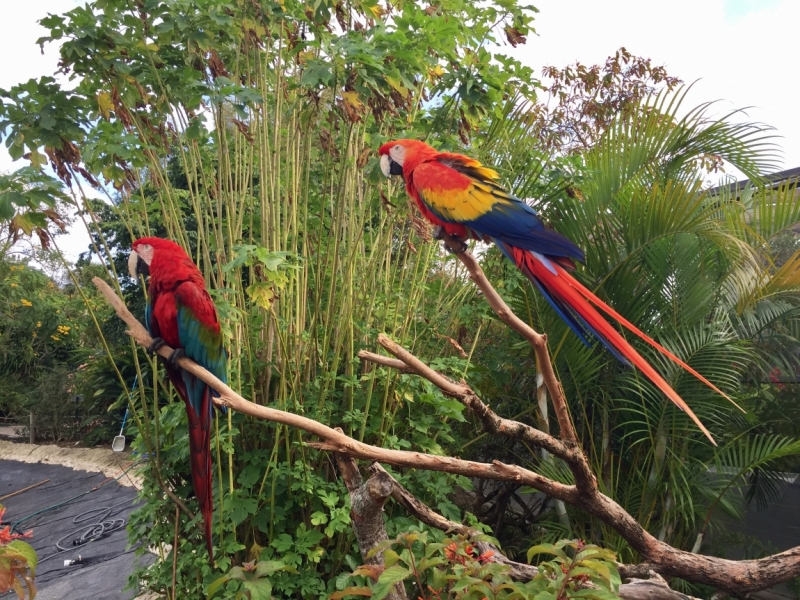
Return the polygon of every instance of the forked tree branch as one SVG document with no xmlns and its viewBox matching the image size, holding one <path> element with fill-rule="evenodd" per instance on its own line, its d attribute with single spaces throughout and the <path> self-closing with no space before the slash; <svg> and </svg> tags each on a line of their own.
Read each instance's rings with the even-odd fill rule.
<svg viewBox="0 0 800 600">
<path fill-rule="evenodd" d="M 567 463 L 575 476 L 576 485 L 565 485 L 518 466 L 495 461 L 490 464 L 422 453 L 386 449 L 362 443 L 312 419 L 249 402 L 213 375 L 188 358 L 182 357 L 177 363 L 221 394 L 215 403 L 255 417 L 302 429 L 324 441 L 308 445 L 364 459 L 404 467 L 440 471 L 474 477 L 522 483 L 593 514 L 616 530 L 642 556 L 643 564 L 622 567 L 621 572 L 628 576 L 646 576 L 649 571 L 711 585 L 722 590 L 739 593 L 761 590 L 800 576 L 800 546 L 759 560 L 735 561 L 686 552 L 659 541 L 651 535 L 615 501 L 601 493 L 585 457 L 578 446 L 561 386 L 555 377 L 546 348 L 546 339 L 518 319 L 489 284 L 473 257 L 465 252 L 458 256 L 501 319 L 523 335 L 533 345 L 559 420 L 562 442 L 526 425 L 499 417 L 475 395 L 465 383 L 454 383 L 387 338 L 380 337 L 380 345 L 396 355 L 396 359 L 379 357 L 372 361 L 384 366 L 406 370 L 427 378 L 445 393 L 462 401 L 479 416 L 485 427 L 500 434 L 525 440 L 544 448 Z M 148 348 L 153 339 L 111 288 L 99 278 L 93 278 L 94 283 L 130 328 L 128 332 L 139 345 Z M 157 352 L 167 359 L 174 349 L 164 346 Z M 362 358 L 372 360 L 373 356 L 361 354 Z"/>
</svg>

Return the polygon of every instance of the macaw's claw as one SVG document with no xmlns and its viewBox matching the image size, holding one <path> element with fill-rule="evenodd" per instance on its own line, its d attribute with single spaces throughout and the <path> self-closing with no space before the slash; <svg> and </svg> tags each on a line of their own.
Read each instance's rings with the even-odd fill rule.
<svg viewBox="0 0 800 600">
<path fill-rule="evenodd" d="M 152 341 L 151 345 L 147 348 L 147 352 L 151 355 L 155 354 L 160 348 L 166 344 L 164 340 L 159 337 L 155 337 Z"/>
<path fill-rule="evenodd" d="M 454 239 L 458 245 L 454 248 L 450 247 L 450 245 L 446 242 L 444 242 L 444 246 L 447 251 L 453 254 L 459 254 L 463 253 L 468 250 L 468 245 L 464 241 L 454 237 Z"/>
<path fill-rule="evenodd" d="M 446 251 L 453 254 L 460 254 L 464 252 L 468 249 L 468 245 L 461 239 L 454 235 L 449 235 L 449 240 L 445 239 L 446 232 L 442 226 L 436 226 L 433 230 L 432 235 L 434 239 L 440 240 L 444 240 L 443 246 Z M 456 242 L 457 246 L 452 247 L 449 242 Z"/>
<path fill-rule="evenodd" d="M 180 358 L 187 357 L 183 348 L 176 348 L 172 353 L 167 360 L 167 364 L 171 367 L 175 369 L 179 368 L 178 362 Z"/>
</svg>

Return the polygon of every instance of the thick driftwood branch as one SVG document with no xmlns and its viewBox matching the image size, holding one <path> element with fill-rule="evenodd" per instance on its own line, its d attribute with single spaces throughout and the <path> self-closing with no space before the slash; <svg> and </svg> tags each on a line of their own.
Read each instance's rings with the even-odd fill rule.
<svg viewBox="0 0 800 600">
<path fill-rule="evenodd" d="M 362 443 L 311 419 L 249 402 L 195 362 L 185 357 L 179 360 L 179 365 L 206 383 L 220 394 L 215 403 L 255 417 L 295 427 L 317 436 L 325 441 L 311 446 L 346 454 L 358 458 L 406 467 L 448 472 L 473 477 L 519 482 L 595 515 L 616 530 L 642 557 L 648 568 L 663 575 L 677 576 L 692 581 L 709 584 L 719 589 L 739 593 L 761 590 L 800 576 L 800 547 L 757 560 L 733 561 L 679 550 L 659 541 L 643 529 L 641 525 L 619 505 L 596 489 L 580 490 L 575 486 L 560 484 L 518 466 L 508 465 L 496 461 L 489 464 L 421 453 L 385 449 Z M 94 283 L 115 309 L 118 315 L 130 328 L 129 333 L 139 345 L 148 348 L 153 341 L 146 330 L 127 309 L 124 303 L 104 281 L 94 277 Z M 560 386 L 550 387 L 546 368 L 542 368 L 546 381 L 555 405 L 563 395 Z M 494 291 L 484 277 L 475 280 L 488 298 Z M 467 267 L 478 265 L 468 253 L 457 255 Z M 539 340 L 546 358 L 544 338 L 513 317 Z M 164 346 L 157 351 L 162 356 L 169 357 L 174 349 Z M 563 422 L 561 436 L 569 447 L 569 441 Z M 514 315 L 503 302 L 506 319 Z M 548 358 L 545 367 L 552 371 Z M 534 346 L 539 357 L 538 346 Z"/>
<path fill-rule="evenodd" d="M 365 563 L 380 566 L 384 564 L 383 551 L 378 552 L 368 557 L 369 552 L 379 544 L 388 539 L 383 519 L 383 506 L 393 490 L 391 475 L 385 472 L 374 474 L 364 483 L 354 458 L 344 454 L 334 453 L 336 462 L 351 499 L 351 520 L 362 557 Z M 408 600 L 403 583 L 397 583 L 394 590 L 386 596 L 389 600 Z"/>
<path fill-rule="evenodd" d="M 179 366 L 206 383 L 221 395 L 214 399 L 215 404 L 232 408 L 244 414 L 301 429 L 322 439 L 323 443 L 310 443 L 312 447 L 325 450 L 344 453 L 354 457 L 372 461 L 377 461 L 398 466 L 448 472 L 467 476 L 506 481 L 515 481 L 535 488 L 559 498 L 569 498 L 568 502 L 578 502 L 578 492 L 576 487 L 555 482 L 524 468 L 495 461 L 490 464 L 422 453 L 385 449 L 360 442 L 309 418 L 249 402 L 212 374 L 189 358 L 183 357 L 178 360 Z M 128 333 L 141 347 L 148 348 L 152 343 L 152 339 L 146 330 L 128 310 L 124 303 L 106 283 L 97 277 L 93 282 L 114 307 L 118 315 L 129 327 Z M 157 352 L 167 359 L 174 350 L 165 344 Z"/>
<path fill-rule="evenodd" d="M 663 578 L 657 573 L 653 571 L 649 571 L 650 579 L 633 579 L 629 582 L 620 586 L 620 596 L 625 600 L 700 600 L 700 599 L 686 595 L 671 589 Z"/>
<path fill-rule="evenodd" d="M 384 474 L 390 479 L 393 488 L 391 494 L 392 498 L 423 523 L 446 532 L 453 532 L 472 537 L 480 535 L 480 532 L 460 523 L 454 522 L 438 514 L 408 491 L 378 463 L 373 463 L 367 468 L 372 475 Z M 624 600 L 697 600 L 669 588 L 664 579 L 651 570 L 649 579 L 634 579 L 620 586 L 619 595 Z M 495 553 L 492 560 L 497 563 L 507 565 L 511 570 L 511 577 L 520 581 L 529 581 L 537 575 L 538 570 L 535 566 L 510 560 L 495 546 L 483 541 L 474 543 L 481 554 L 490 549 Z"/>
<path fill-rule="evenodd" d="M 533 427 L 517 421 L 501 418 L 482 402 L 465 382 L 456 383 L 431 368 L 422 361 L 383 334 L 379 334 L 378 343 L 397 358 L 402 368 L 426 378 L 448 395 L 458 399 L 480 419 L 487 432 L 521 440 L 543 448 L 552 454 L 561 458 L 569 464 L 575 476 L 577 489 L 582 493 L 597 489 L 596 480 L 581 449 L 576 445 L 569 446 L 550 435 Z M 372 360 L 378 355 L 361 351 L 359 355 L 362 359 Z M 396 367 L 384 360 L 378 364 Z"/>
</svg>

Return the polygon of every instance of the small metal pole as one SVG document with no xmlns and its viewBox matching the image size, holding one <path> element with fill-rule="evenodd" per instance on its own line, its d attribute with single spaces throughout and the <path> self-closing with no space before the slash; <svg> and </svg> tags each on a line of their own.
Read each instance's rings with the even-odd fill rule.
<svg viewBox="0 0 800 600">
<path fill-rule="evenodd" d="M 33 411 L 30 411 L 29 435 L 29 444 L 35 444 L 35 429 L 34 431 L 35 423 L 35 419 Z"/>
</svg>

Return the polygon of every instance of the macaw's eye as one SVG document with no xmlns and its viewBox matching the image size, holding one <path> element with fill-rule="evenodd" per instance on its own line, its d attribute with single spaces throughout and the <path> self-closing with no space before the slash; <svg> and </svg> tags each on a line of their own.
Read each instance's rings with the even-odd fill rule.
<svg viewBox="0 0 800 600">
<path fill-rule="evenodd" d="M 394 150 L 398 150 L 398 152 L 401 148 L 401 146 L 400 145 L 396 145 L 394 148 Z"/>
</svg>

